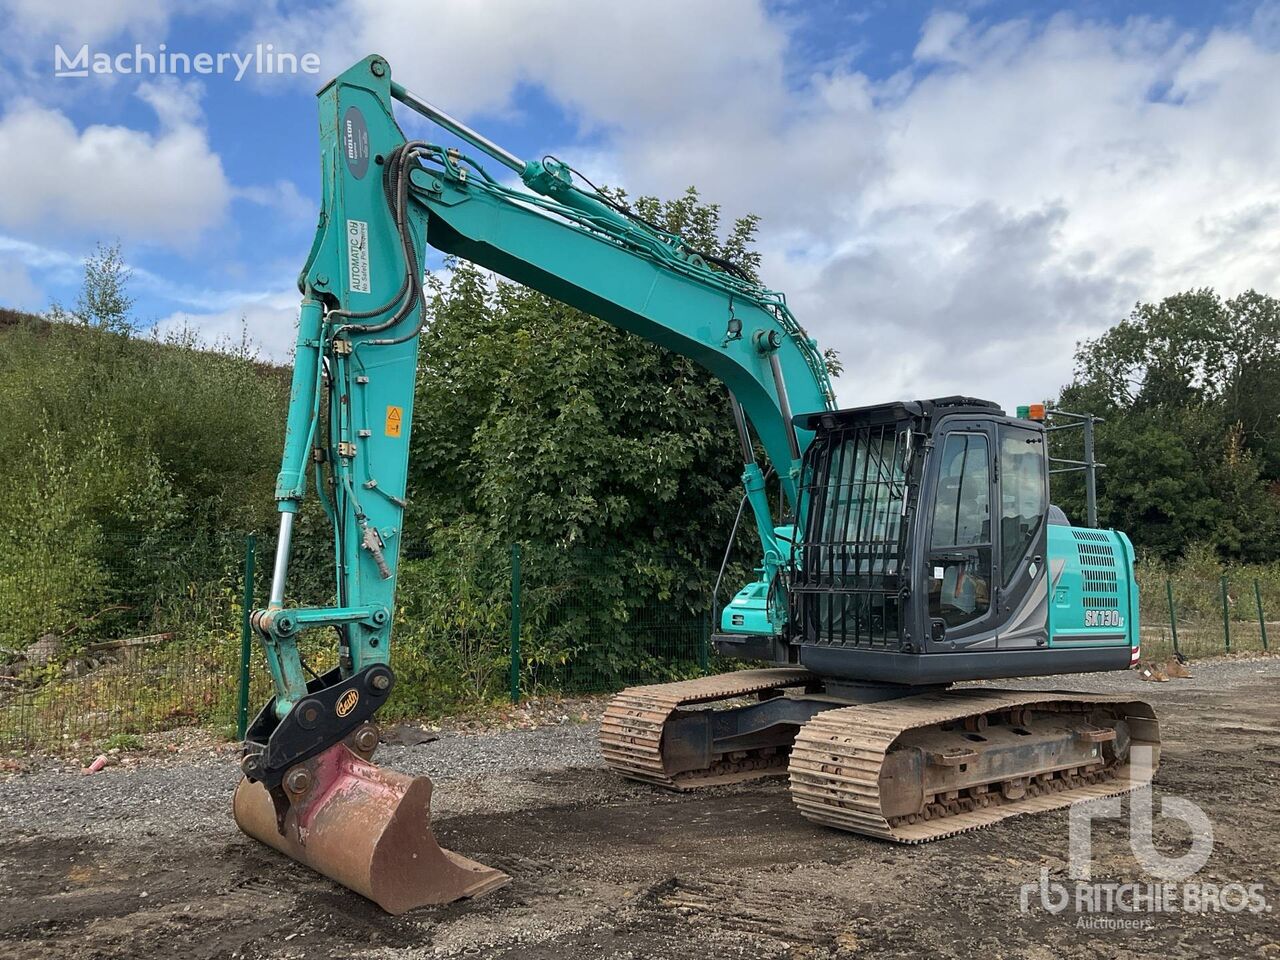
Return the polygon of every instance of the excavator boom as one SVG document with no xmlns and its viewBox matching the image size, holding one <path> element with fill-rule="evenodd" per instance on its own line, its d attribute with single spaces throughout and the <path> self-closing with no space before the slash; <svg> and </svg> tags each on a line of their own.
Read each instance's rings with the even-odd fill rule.
<svg viewBox="0 0 1280 960">
<path fill-rule="evenodd" d="M 435 846 L 426 822 L 429 785 L 374 776 L 368 763 L 378 739 L 373 717 L 394 688 L 390 651 L 398 558 L 402 541 L 419 331 L 424 321 L 423 271 L 427 248 L 465 258 L 695 360 L 725 382 L 734 399 L 744 455 L 744 484 L 763 546 L 762 583 L 776 584 L 788 559 L 753 451 L 756 437 L 773 462 L 789 511 L 797 511 L 800 461 L 813 433 L 794 424 L 791 410 L 833 409 L 834 397 L 821 352 L 792 316 L 784 298 L 660 228 L 634 217 L 605 195 L 578 187 L 569 167 L 551 158 L 525 162 L 393 82 L 386 60 L 370 55 L 319 92 L 323 200 L 314 244 L 299 279 L 301 306 L 283 458 L 275 492 L 281 518 L 269 605 L 251 615 L 276 689 L 248 730 L 235 811 L 242 829 L 391 908 L 474 894 L 500 882 L 495 870 L 481 876 Z M 324 607 L 290 606 L 286 592 L 294 517 L 312 484 L 332 524 L 337 604 Z M 422 894 L 390 898 L 371 872 L 388 848 L 388 824 L 415 818 L 425 838 L 416 859 L 453 883 L 417 882 Z M 339 667 L 308 681 L 296 642 L 303 631 L 333 629 L 339 641 Z M 406 138 L 392 114 L 395 100 L 468 145 L 466 150 Z M 751 628 L 780 633 L 787 617 L 785 595 L 764 590 Z M 516 189 L 485 167 L 508 167 L 523 183 Z M 376 815 L 357 828 L 352 804 Z M 347 807 L 342 819 L 332 812 L 339 795 Z"/>
</svg>

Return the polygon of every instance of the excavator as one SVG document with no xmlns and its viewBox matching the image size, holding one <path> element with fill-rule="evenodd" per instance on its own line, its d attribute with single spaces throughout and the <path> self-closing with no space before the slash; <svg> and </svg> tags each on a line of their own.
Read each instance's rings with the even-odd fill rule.
<svg viewBox="0 0 1280 960">
<path fill-rule="evenodd" d="M 635 213 L 555 157 L 523 160 L 393 81 L 387 60 L 372 54 L 319 91 L 322 205 L 313 244 L 298 281 L 302 297 L 282 460 L 275 491 L 280 520 L 268 605 L 251 615 L 275 688 L 247 731 L 233 809 L 241 830 L 395 913 L 486 893 L 508 882 L 507 875 L 439 846 L 430 826 L 431 782 L 372 764 L 380 733 L 374 718 L 395 687 L 390 657 L 398 559 L 403 541 L 418 342 L 425 320 L 424 267 L 428 249 L 479 265 L 691 359 L 725 384 L 741 447 L 743 495 L 762 547 L 756 576 L 724 605 L 712 640 L 718 653 L 744 668 L 697 679 L 629 688 L 608 703 L 598 735 L 605 763 L 623 776 L 676 791 L 784 775 L 800 814 L 820 824 L 889 841 L 912 844 L 1138 787 L 1150 779 L 1159 755 L 1159 724 L 1149 704 L 1124 697 L 1006 690 L 976 681 L 1126 669 L 1139 658 L 1139 613 L 1132 544 L 1121 532 L 1075 526 L 1050 502 L 1045 414 L 960 396 L 838 409 L 823 354 L 794 317 L 783 295 Z M 337 600 L 330 606 L 289 605 L 286 592 L 295 518 L 311 485 L 331 526 Z M 339 651 L 335 669 L 309 679 L 297 644 L 309 631 L 332 631 Z M 405 136 L 392 111 L 396 103 L 444 133 L 452 146 Z"/>
</svg>

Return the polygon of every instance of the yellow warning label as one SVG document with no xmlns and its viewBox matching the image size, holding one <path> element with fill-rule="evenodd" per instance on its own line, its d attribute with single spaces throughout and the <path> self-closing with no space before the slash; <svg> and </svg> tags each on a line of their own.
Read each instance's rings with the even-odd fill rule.
<svg viewBox="0 0 1280 960">
<path fill-rule="evenodd" d="M 385 423 L 385 434 L 389 437 L 401 437 L 403 410 L 400 406 L 389 405 L 387 409 Z"/>
</svg>

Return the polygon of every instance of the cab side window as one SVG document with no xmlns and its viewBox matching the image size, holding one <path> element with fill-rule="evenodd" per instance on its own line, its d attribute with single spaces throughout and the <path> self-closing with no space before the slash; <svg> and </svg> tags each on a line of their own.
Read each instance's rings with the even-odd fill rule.
<svg viewBox="0 0 1280 960">
<path fill-rule="evenodd" d="M 989 610 L 992 569 L 991 488 L 989 446 L 985 433 L 947 433 L 940 458 L 929 552 L 929 604 L 931 617 L 955 627 L 981 616 Z"/>
<path fill-rule="evenodd" d="M 1001 532 L 1001 558 L 1004 584 L 1008 585 L 1019 568 L 1024 557 L 1035 541 L 1047 510 L 1044 445 L 1044 437 L 1038 432 L 1017 427 L 1000 426 Z"/>
</svg>

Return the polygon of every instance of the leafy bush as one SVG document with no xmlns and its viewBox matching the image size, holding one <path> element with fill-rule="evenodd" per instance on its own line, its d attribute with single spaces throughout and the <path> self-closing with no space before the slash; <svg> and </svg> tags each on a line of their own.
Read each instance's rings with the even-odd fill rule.
<svg viewBox="0 0 1280 960">
<path fill-rule="evenodd" d="M 402 559 L 398 587 L 398 604 L 392 664 L 398 684 L 386 711 L 389 716 L 439 714 L 486 702 L 501 696 L 507 685 L 510 612 L 509 556 L 501 545 L 491 542 L 463 523 L 436 532 L 429 555 Z"/>
<path fill-rule="evenodd" d="M 220 576 L 244 531 L 270 523 L 288 382 L 282 370 L 258 363 L 250 353 L 203 350 L 189 331 L 160 340 L 141 338 L 128 318 L 127 273 L 114 247 L 89 258 L 84 290 L 74 311 L 54 310 L 51 322 L 25 316 L 0 329 L 0 445 L 22 454 L 0 461 L 0 544 L 7 561 L 0 575 L 0 646 L 19 650 L 44 633 L 66 634 L 73 645 L 126 630 L 154 628 L 156 605 L 189 583 Z"/>
</svg>

